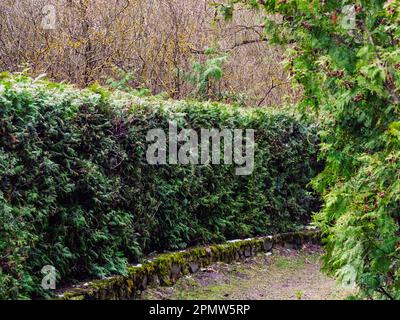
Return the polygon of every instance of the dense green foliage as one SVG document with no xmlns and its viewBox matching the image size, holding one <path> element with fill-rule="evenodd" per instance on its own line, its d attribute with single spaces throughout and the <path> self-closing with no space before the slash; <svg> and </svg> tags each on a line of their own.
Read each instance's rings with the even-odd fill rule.
<svg viewBox="0 0 400 320">
<path fill-rule="evenodd" d="M 298 0 L 234 0 L 222 10 L 228 18 L 233 15 L 233 3 L 243 3 L 266 11 L 266 36 L 270 42 L 288 46 L 287 65 L 296 83 L 302 86 L 304 93 L 300 106 L 305 113 L 315 109 L 322 122 L 321 140 L 323 156 L 327 164 L 325 170 L 312 184 L 324 195 L 325 203 L 323 210 L 316 217 L 316 221 L 326 234 L 328 251 L 325 261 L 325 269 L 350 284 L 355 282 L 361 290 L 362 297 L 400 299 L 400 117 L 399 113 L 400 95 L 400 0 L 339 1 L 335 0 L 320 1 Z"/>
<path fill-rule="evenodd" d="M 197 62 L 192 63 L 192 70 L 189 74 L 185 75 L 187 81 L 195 85 L 195 89 L 192 95 L 194 99 L 201 100 L 217 100 L 221 94 L 220 92 L 217 92 L 216 88 L 213 88 L 213 84 L 217 84 L 219 80 L 223 77 L 223 67 L 227 60 L 227 56 L 220 56 L 215 54 L 211 48 L 206 52 L 207 56 L 207 60 L 203 63 Z"/>
<path fill-rule="evenodd" d="M 85 277 L 99 277 L 114 273 L 124 273 L 128 263 L 138 261 L 142 255 L 153 250 L 177 249 L 201 243 L 221 242 L 228 238 L 244 237 L 288 230 L 308 221 L 310 212 L 315 209 L 316 199 L 305 187 L 314 175 L 316 166 L 316 136 L 314 127 L 302 124 L 291 115 L 263 110 L 246 110 L 213 103 L 175 102 L 152 97 L 140 98 L 134 93 L 110 92 L 97 86 L 81 91 L 67 85 L 50 83 L 39 79 L 33 80 L 22 75 L 11 76 L 2 74 L 0 81 L 0 298 L 26 298 L 47 295 L 40 287 L 42 275 L 39 270 L 46 265 L 53 265 L 57 270 L 60 284 Z M 256 130 L 255 170 L 250 176 L 235 176 L 235 165 L 149 165 L 146 161 L 146 133 L 153 128 L 168 128 L 168 120 L 176 120 L 180 128 L 250 128 Z"/>
</svg>

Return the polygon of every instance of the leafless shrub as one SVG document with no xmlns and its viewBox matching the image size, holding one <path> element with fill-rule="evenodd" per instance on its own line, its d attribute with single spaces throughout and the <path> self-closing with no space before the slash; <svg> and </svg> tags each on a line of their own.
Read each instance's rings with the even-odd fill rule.
<svg viewBox="0 0 400 320">
<path fill-rule="evenodd" d="M 287 76 L 280 63 L 282 56 L 281 49 L 271 47 L 262 37 L 262 17 L 253 11 L 239 10 L 231 23 L 215 20 L 215 8 L 210 6 L 211 0 L 8 0 L 1 0 L 0 5 L 0 69 L 14 71 L 28 67 L 34 75 L 45 73 L 51 78 L 58 81 L 66 80 L 81 86 L 85 86 L 95 81 L 104 82 L 107 78 L 114 77 L 117 68 L 133 74 L 134 78 L 129 84 L 133 87 L 148 87 L 154 94 L 164 91 L 174 98 L 184 98 L 193 90 L 192 85 L 188 84 L 178 70 L 185 72 L 189 70 L 193 61 L 205 61 L 204 49 L 210 46 L 215 46 L 222 52 L 229 52 L 230 57 L 225 72 L 225 76 L 219 85 L 222 92 L 243 93 L 246 105 L 280 105 L 285 95 L 292 99 L 297 96 L 288 83 Z M 56 9 L 56 22 L 54 28 L 43 28 L 43 20 L 49 12 L 43 12 L 43 8 L 50 5 Z"/>
</svg>

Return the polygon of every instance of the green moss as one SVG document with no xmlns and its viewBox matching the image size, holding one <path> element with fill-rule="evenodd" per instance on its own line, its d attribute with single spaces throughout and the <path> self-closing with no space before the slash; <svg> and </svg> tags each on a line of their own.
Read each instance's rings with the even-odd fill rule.
<svg viewBox="0 0 400 320">
<path fill-rule="evenodd" d="M 319 272 L 321 254 L 319 250 L 313 251 L 308 249 L 289 256 L 277 249 L 271 257 L 260 256 L 252 259 L 245 263 L 223 264 L 213 264 L 214 273 L 210 274 L 205 273 L 200 276 L 195 275 L 182 278 L 176 283 L 173 290 L 164 290 L 163 288 L 151 289 L 144 294 L 143 299 L 148 300 L 162 299 L 175 300 L 224 300 L 251 299 L 257 298 L 264 299 L 297 299 L 297 292 L 305 292 L 302 298 L 311 297 L 327 297 L 334 299 L 342 299 L 347 295 L 341 288 L 337 287 L 333 281 Z M 266 269 L 266 260 L 268 265 Z"/>
<path fill-rule="evenodd" d="M 244 257 L 246 252 L 249 252 L 251 256 L 264 251 L 264 245 L 265 241 L 279 244 L 292 243 L 296 243 L 300 244 L 306 241 L 313 241 L 321 235 L 318 231 L 299 231 L 299 232 L 275 235 L 272 239 L 269 237 L 250 239 L 203 247 L 193 248 L 184 251 L 168 253 L 157 256 L 154 260 L 146 262 L 142 265 L 129 267 L 127 276 L 118 276 L 102 280 L 98 280 L 91 282 L 87 288 L 74 289 L 74 290 L 64 293 L 63 299 L 71 300 L 76 299 L 128 299 L 136 296 L 137 292 L 141 291 L 144 283 L 149 283 L 154 276 L 157 276 L 162 286 L 171 286 L 183 275 L 189 273 L 189 264 L 196 261 L 202 267 L 206 267 L 217 261 L 229 263 Z"/>
</svg>

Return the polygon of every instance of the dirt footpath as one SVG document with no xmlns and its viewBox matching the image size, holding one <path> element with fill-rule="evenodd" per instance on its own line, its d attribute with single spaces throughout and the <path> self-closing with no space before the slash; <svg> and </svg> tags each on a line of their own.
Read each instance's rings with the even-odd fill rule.
<svg viewBox="0 0 400 320">
<path fill-rule="evenodd" d="M 176 283 L 174 287 L 150 288 L 143 294 L 143 299 L 161 299 L 184 300 L 188 299 L 199 300 L 212 300 L 216 299 L 229 300 L 287 300 L 296 299 L 313 300 L 344 299 L 352 293 L 343 289 L 333 280 L 320 272 L 321 264 L 320 259 L 323 253 L 320 247 L 312 245 L 307 245 L 300 251 L 281 248 L 274 249 L 273 254 L 263 254 L 245 261 L 231 264 L 217 263 L 194 274 L 183 277 Z"/>
</svg>

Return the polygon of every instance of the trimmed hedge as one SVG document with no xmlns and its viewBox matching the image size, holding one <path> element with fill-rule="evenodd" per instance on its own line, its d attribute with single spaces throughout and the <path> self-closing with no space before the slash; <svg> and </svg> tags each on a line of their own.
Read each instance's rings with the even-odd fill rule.
<svg viewBox="0 0 400 320">
<path fill-rule="evenodd" d="M 263 109 L 246 110 L 214 103 L 180 102 L 168 101 L 153 97 L 141 98 L 132 93 L 110 92 L 97 86 L 84 90 L 78 90 L 68 85 L 52 83 L 19 75 L 12 76 L 2 74 L 0 81 L 0 298 L 21 298 L 46 297 L 47 293 L 41 289 L 42 267 L 51 264 L 58 270 L 58 284 L 90 277 L 102 277 L 112 274 L 125 274 L 128 263 L 137 262 L 145 254 L 155 250 L 171 250 L 204 243 L 218 243 L 231 238 L 239 238 L 292 230 L 298 225 L 308 222 L 310 214 L 318 204 L 316 197 L 305 188 L 317 171 L 316 150 L 317 138 L 313 127 L 302 123 L 284 112 L 273 112 Z M 256 130 L 255 170 L 250 176 L 235 176 L 235 165 L 149 165 L 146 160 L 146 133 L 153 128 L 167 128 L 169 120 L 175 120 L 181 128 L 250 128 Z"/>
</svg>

